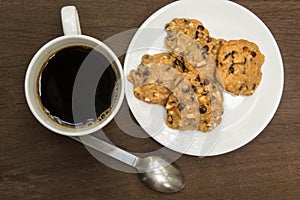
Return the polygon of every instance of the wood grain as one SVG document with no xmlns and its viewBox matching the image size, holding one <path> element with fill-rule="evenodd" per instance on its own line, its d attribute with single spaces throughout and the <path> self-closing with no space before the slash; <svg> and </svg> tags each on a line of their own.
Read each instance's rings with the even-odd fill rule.
<svg viewBox="0 0 300 200">
<path fill-rule="evenodd" d="M 255 1 L 239 0 L 234 1 L 253 11 L 269 27 L 277 41 L 281 51 L 284 62 L 285 83 L 283 96 L 278 111 L 269 125 L 256 139 L 238 150 L 224 155 L 214 157 L 200 158 L 188 156 L 182 156 L 176 162 L 181 168 L 186 177 L 187 184 L 184 190 L 176 194 L 168 195 L 155 192 L 147 188 L 140 182 L 135 174 L 125 173 L 109 168 L 93 158 L 83 146 L 65 137 L 54 134 L 41 126 L 33 116 L 27 106 L 24 96 L 23 82 L 28 63 L 34 54 L 44 43 L 62 34 L 59 11 L 63 5 L 76 5 L 79 10 L 83 33 L 104 40 L 120 32 L 139 27 L 153 12 L 173 1 L 169 0 L 153 0 L 149 1 L 131 0 L 115 0 L 107 1 L 87 0 L 83 1 L 75 0 L 55 0 L 51 1 L 39 0 L 24 1 L 20 0 L 0 0 L 0 7 L 0 114 L 1 137 L 0 154 L 0 199 L 300 199 L 300 114 L 299 109 L 300 93 L 300 66 L 300 0 L 259 0 Z M 131 137 L 121 132 L 114 120 L 104 129 L 111 140 L 120 147 L 133 152 L 149 152 L 162 147 L 150 138 L 142 139 Z M 121 122 L 122 126 L 133 126 L 133 123 Z M 140 135 L 146 135 L 141 130 Z"/>
</svg>

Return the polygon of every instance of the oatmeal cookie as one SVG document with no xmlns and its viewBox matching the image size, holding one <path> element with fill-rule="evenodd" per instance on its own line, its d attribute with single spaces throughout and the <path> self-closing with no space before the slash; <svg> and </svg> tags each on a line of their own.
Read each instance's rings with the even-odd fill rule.
<svg viewBox="0 0 300 200">
<path fill-rule="evenodd" d="M 204 132 L 210 131 L 218 125 L 221 121 L 221 117 L 223 113 L 223 96 L 221 92 L 218 88 L 215 83 L 206 78 L 202 75 L 198 73 L 190 72 L 186 72 L 188 73 L 183 73 L 184 78 L 189 81 L 189 82 L 198 102 L 199 106 L 197 110 L 199 113 L 198 130 Z M 167 112 L 165 119 L 167 124 L 170 128 L 177 129 L 181 129 L 181 125 L 182 111 L 186 108 L 185 102 L 178 101 L 177 97 L 172 93 L 168 99 L 166 106 Z M 185 98 L 189 98 L 187 95 Z"/>
<path fill-rule="evenodd" d="M 169 52 L 173 53 L 177 58 L 176 54 L 182 57 L 190 64 L 186 65 L 186 66 L 190 71 L 197 70 L 203 73 L 203 70 L 208 71 L 211 78 L 214 74 L 216 66 L 216 62 L 218 51 L 225 41 L 224 39 L 217 39 L 210 36 L 208 31 L 200 21 L 194 19 L 180 18 L 174 18 L 171 22 L 167 23 L 165 27 L 167 33 L 167 37 L 165 39 L 165 44 Z"/>
<path fill-rule="evenodd" d="M 158 104 L 164 106 L 165 106 L 171 92 L 170 93 L 169 89 L 160 84 L 152 83 L 147 83 L 135 88 L 134 89 L 134 93 L 135 97 L 139 99 L 148 103 L 154 104 Z M 170 66 L 179 72 L 183 72 L 187 70 L 182 60 L 179 59 L 172 56 L 168 53 L 161 53 L 153 55 L 146 54 L 142 57 L 142 61 L 141 63 L 142 65 L 151 64 L 159 64 L 163 65 Z"/>
<path fill-rule="evenodd" d="M 198 72 L 189 71 L 186 69 L 184 59 L 180 57 L 175 58 L 167 53 L 159 53 L 161 54 L 149 55 L 144 55 L 142 61 L 137 70 L 132 70 L 127 79 L 134 84 L 134 95 L 139 99 L 148 103 L 158 104 L 166 107 L 167 111 L 166 118 L 165 116 L 166 123 L 170 128 L 182 130 L 199 130 L 203 132 L 210 131 L 220 123 L 223 112 L 223 95 L 216 83 L 212 80 Z M 191 104 L 193 104 L 193 108 L 192 110 Z"/>
<path fill-rule="evenodd" d="M 192 88 L 192 87 L 187 79 L 185 79 L 183 75 L 172 67 L 170 66 L 154 63 L 155 64 L 151 63 L 147 64 L 140 64 L 136 70 L 132 70 L 129 75 L 128 80 L 134 84 L 134 88 L 140 87 L 146 84 L 156 84 L 161 85 L 170 90 L 171 93 L 177 98 L 179 102 L 184 102 L 185 108 L 181 112 L 181 126 L 177 129 L 184 130 L 197 130 L 198 128 L 199 114 L 198 110 L 199 106 L 195 93 Z"/>
<path fill-rule="evenodd" d="M 259 85 L 261 81 L 262 76 L 261 67 L 264 62 L 264 55 L 260 52 L 259 48 L 255 43 L 242 39 L 240 40 L 231 40 L 227 42 L 221 47 L 217 57 L 218 63 L 216 73 L 216 78 L 220 84 L 223 88 L 225 90 L 235 95 L 240 95 L 249 96 L 253 94 Z"/>
</svg>

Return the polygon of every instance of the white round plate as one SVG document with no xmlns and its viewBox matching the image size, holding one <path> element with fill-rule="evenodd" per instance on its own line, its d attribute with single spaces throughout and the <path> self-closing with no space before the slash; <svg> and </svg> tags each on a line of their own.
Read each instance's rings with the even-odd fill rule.
<svg viewBox="0 0 300 200">
<path fill-rule="evenodd" d="M 283 64 L 278 46 L 270 31 L 262 21 L 255 15 L 245 8 L 235 3 L 224 0 L 185 0 L 174 2 L 162 8 L 156 12 L 145 21 L 136 33 L 129 46 L 125 60 L 124 67 L 125 78 L 127 77 L 130 71 L 137 68 L 141 60 L 142 55 L 147 54 L 153 54 L 166 51 L 164 44 L 164 38 L 166 35 L 164 28 L 165 24 L 177 17 L 194 18 L 200 20 L 209 31 L 211 36 L 217 38 L 223 38 L 227 40 L 236 39 L 246 39 L 255 43 L 259 46 L 261 51 L 265 56 L 265 62 L 262 67 L 263 77 L 260 85 L 253 96 L 247 97 L 233 96 L 224 92 L 224 113 L 222 123 L 215 129 L 208 133 L 203 133 L 196 131 L 178 131 L 170 129 L 165 125 L 164 118 L 165 112 L 164 108 L 157 105 L 151 105 L 138 100 L 134 97 L 132 84 L 126 80 L 125 83 L 125 92 L 128 103 L 131 110 L 136 119 L 145 131 L 158 142 L 170 149 L 185 154 L 197 156 L 211 156 L 223 154 L 238 149 L 252 140 L 266 127 L 274 115 L 278 107 L 282 95 L 284 80 Z"/>
</svg>

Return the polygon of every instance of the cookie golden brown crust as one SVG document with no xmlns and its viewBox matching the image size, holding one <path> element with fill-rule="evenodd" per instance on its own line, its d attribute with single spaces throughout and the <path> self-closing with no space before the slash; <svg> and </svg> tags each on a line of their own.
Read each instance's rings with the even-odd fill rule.
<svg viewBox="0 0 300 200">
<path fill-rule="evenodd" d="M 146 54 L 142 57 L 142 61 L 141 64 L 148 64 L 153 63 L 160 64 L 164 65 L 171 66 L 178 71 L 181 72 L 187 71 L 187 70 L 184 64 L 181 60 L 177 58 L 172 56 L 170 53 L 164 52 L 165 53 L 160 53 L 152 55 Z"/>
<path fill-rule="evenodd" d="M 164 106 L 165 106 L 168 99 L 170 95 L 170 93 L 169 89 L 160 84 L 150 83 L 134 88 L 134 93 L 135 97 L 139 99 L 148 103 L 154 104 L 158 104 Z"/>
<path fill-rule="evenodd" d="M 262 76 L 261 67 L 264 62 L 264 55 L 260 52 L 259 47 L 254 43 L 246 40 L 240 39 L 242 40 L 231 40 L 227 42 L 220 48 L 217 59 L 217 63 L 216 78 L 220 84 L 223 88 L 225 90 L 235 95 L 240 95 L 249 96 L 253 94 L 259 85 L 261 81 Z"/>
</svg>

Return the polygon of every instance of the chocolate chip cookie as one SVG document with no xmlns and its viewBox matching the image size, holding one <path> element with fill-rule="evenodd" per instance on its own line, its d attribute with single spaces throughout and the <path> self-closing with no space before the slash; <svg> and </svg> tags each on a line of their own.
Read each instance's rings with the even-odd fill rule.
<svg viewBox="0 0 300 200">
<path fill-rule="evenodd" d="M 161 85 L 166 88 L 177 98 L 179 102 L 184 102 L 185 108 L 181 110 L 181 120 L 179 130 L 198 130 L 199 118 L 200 113 L 198 111 L 199 105 L 194 91 L 188 80 L 182 74 L 172 67 L 166 65 L 154 63 L 150 63 L 148 64 L 140 64 L 136 70 L 132 70 L 129 75 L 128 80 L 133 83 L 135 89 L 147 84 L 156 84 Z M 142 91 L 144 96 L 146 91 Z M 153 89 L 156 91 L 156 88 Z"/>
<path fill-rule="evenodd" d="M 220 90 L 219 90 L 214 82 L 212 82 L 204 76 L 198 73 L 191 72 L 183 73 L 184 78 L 189 81 L 191 87 L 187 89 L 192 89 L 198 102 L 199 107 L 197 108 L 197 112 L 199 112 L 198 130 L 204 132 L 210 131 L 218 125 L 221 121 L 221 117 L 223 113 L 223 96 Z M 174 94 L 171 94 L 167 102 L 166 106 L 167 112 L 165 120 L 167 125 L 171 128 L 176 129 L 181 129 L 182 123 L 182 112 L 188 105 L 185 104 L 185 99 L 183 102 L 178 100 Z M 183 98 L 190 98 L 187 94 Z M 187 92 L 187 90 L 183 90 L 183 92 Z"/>
<path fill-rule="evenodd" d="M 142 85 L 135 88 L 134 89 L 134 93 L 135 97 L 139 99 L 148 103 L 154 104 L 158 104 L 164 106 L 165 106 L 171 92 L 170 93 L 169 89 L 160 84 L 154 83 L 147 83 Z M 153 55 L 146 54 L 142 57 L 142 61 L 141 63 L 142 65 L 153 64 L 159 64 L 172 67 L 174 69 L 179 72 L 183 72 L 187 70 L 182 60 L 176 58 L 172 56 L 168 53 L 161 53 Z"/>
<path fill-rule="evenodd" d="M 224 39 L 217 39 L 210 36 L 208 31 L 201 22 L 195 19 L 181 18 L 174 18 L 171 22 L 167 23 L 165 27 L 167 33 L 167 37 L 165 39 L 165 44 L 169 52 L 173 53 L 177 58 L 177 54 L 178 55 L 186 60 L 188 64 L 186 66 L 190 71 L 197 70 L 203 73 L 203 71 L 209 72 L 208 75 L 212 77 L 214 75 L 216 66 L 216 60 L 219 49 L 225 41 Z"/>
<path fill-rule="evenodd" d="M 182 130 L 198 130 L 205 132 L 210 131 L 220 123 L 223 112 L 223 95 L 215 82 L 198 72 L 188 71 L 185 65 L 184 59 L 181 57 L 174 57 L 168 53 L 159 53 L 161 54 L 149 55 L 147 54 L 142 57 L 142 61 L 137 70 L 131 71 L 128 80 L 134 84 L 134 95 L 139 99 L 148 103 L 157 104 L 164 106 L 167 108 L 166 123 L 170 128 Z M 190 103 L 194 105 L 193 112 L 184 111 L 191 109 Z M 194 129 L 191 129 L 192 125 L 191 124 L 195 125 Z"/>
<path fill-rule="evenodd" d="M 242 39 L 240 40 L 231 40 L 227 42 L 220 48 L 217 59 L 217 63 L 216 78 L 222 87 L 227 91 L 235 95 L 240 95 L 249 96 L 253 94 L 259 85 L 261 81 L 262 75 L 261 68 L 264 62 L 264 55 L 260 52 L 259 48 L 255 43 Z"/>
</svg>

